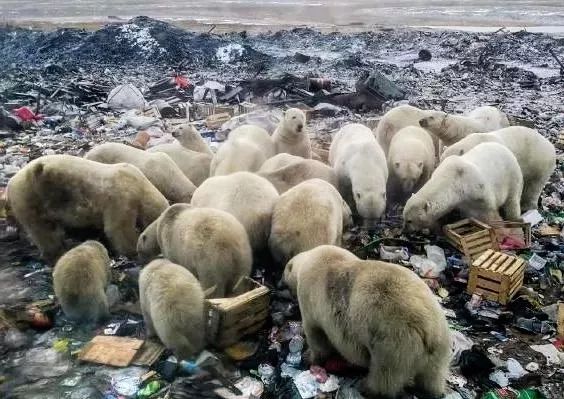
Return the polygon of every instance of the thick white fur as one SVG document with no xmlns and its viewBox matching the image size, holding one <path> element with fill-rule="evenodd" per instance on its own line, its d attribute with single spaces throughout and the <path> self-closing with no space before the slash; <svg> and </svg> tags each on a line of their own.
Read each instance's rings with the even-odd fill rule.
<svg viewBox="0 0 564 399">
<path fill-rule="evenodd" d="M 275 145 L 276 153 L 287 153 L 303 157 L 308 159 L 312 157 L 311 143 L 306 130 L 306 115 L 302 110 L 295 108 L 289 108 L 284 114 L 283 118 L 274 132 L 272 138 Z"/>
</svg>

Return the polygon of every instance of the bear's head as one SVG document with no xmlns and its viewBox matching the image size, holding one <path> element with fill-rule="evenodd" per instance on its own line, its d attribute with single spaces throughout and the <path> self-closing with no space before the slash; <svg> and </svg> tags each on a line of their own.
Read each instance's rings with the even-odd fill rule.
<svg viewBox="0 0 564 399">
<path fill-rule="evenodd" d="M 400 183 L 402 189 L 404 193 L 411 193 L 413 192 L 423 173 L 424 163 L 421 161 L 416 161 L 398 160 L 394 162 L 392 167 L 394 173 L 397 177 Z"/>
<path fill-rule="evenodd" d="M 385 185 L 381 187 L 374 185 L 366 186 L 358 185 L 353 188 L 353 193 L 357 214 L 363 219 L 363 223 L 368 227 L 371 227 L 376 221 L 380 219 L 386 208 L 386 190 Z"/>
<path fill-rule="evenodd" d="M 434 222 L 431 212 L 432 204 L 428 201 L 418 197 L 417 194 L 413 194 L 409 199 L 406 204 L 403 211 L 404 229 L 408 231 L 416 231 L 432 227 Z"/>
<path fill-rule="evenodd" d="M 304 134 L 305 130 L 306 121 L 306 117 L 305 113 L 301 110 L 297 108 L 291 108 L 286 110 L 284 114 L 283 124 L 286 131 L 287 132 L 296 136 Z"/>
<path fill-rule="evenodd" d="M 157 219 L 148 226 L 140 235 L 137 242 L 137 249 L 138 257 L 140 261 L 145 262 L 155 257 L 159 254 L 160 250 L 157 237 L 157 228 L 159 219 Z"/>
<path fill-rule="evenodd" d="M 182 124 L 173 129 L 171 135 L 175 138 L 181 143 L 191 143 L 202 140 L 201 136 L 197 129 L 191 124 Z"/>
<path fill-rule="evenodd" d="M 419 125 L 423 128 L 433 131 L 433 132 L 437 131 L 437 132 L 442 130 L 447 119 L 448 115 L 447 113 L 440 111 L 428 111 L 427 116 L 419 120 Z"/>
<path fill-rule="evenodd" d="M 298 278 L 297 274 L 299 266 L 302 261 L 303 255 L 305 252 L 295 256 L 287 262 L 284 271 L 282 281 L 289 289 L 291 293 L 295 296 L 297 295 L 297 288 Z"/>
</svg>

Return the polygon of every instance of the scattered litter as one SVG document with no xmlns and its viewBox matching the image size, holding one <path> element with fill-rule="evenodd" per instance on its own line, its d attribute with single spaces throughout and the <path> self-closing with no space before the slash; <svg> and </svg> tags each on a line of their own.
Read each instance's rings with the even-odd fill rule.
<svg viewBox="0 0 564 399">
<path fill-rule="evenodd" d="M 559 365 L 563 363 L 563 359 L 564 357 L 563 353 L 558 351 L 556 347 L 552 344 L 546 344 L 542 345 L 530 345 L 531 349 L 541 353 L 546 357 L 548 365 Z"/>
</svg>

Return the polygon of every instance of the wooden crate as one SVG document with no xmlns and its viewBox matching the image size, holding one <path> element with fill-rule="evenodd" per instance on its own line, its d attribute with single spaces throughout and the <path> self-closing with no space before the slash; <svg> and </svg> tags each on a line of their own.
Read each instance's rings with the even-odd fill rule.
<svg viewBox="0 0 564 399">
<path fill-rule="evenodd" d="M 251 279 L 247 278 L 243 283 L 245 286 L 245 293 L 235 297 L 230 298 L 206 299 L 207 332 L 208 342 L 217 347 L 224 347 L 229 346 L 237 342 L 244 336 L 258 331 L 264 324 L 269 313 L 270 297 L 270 290 L 266 287 Z"/>
<path fill-rule="evenodd" d="M 485 251 L 489 249 L 498 249 L 496 237 L 492 227 L 473 218 L 469 218 L 449 225 L 445 225 L 443 229 L 447 239 L 450 243 L 472 261 L 478 258 Z"/>
<path fill-rule="evenodd" d="M 489 249 L 485 252 L 477 259 L 473 263 L 470 270 L 467 292 L 471 294 L 478 294 L 489 300 L 495 301 L 504 305 L 508 303 L 522 285 L 526 263 L 523 259 Z"/>
<path fill-rule="evenodd" d="M 215 114 L 211 115 L 206 118 L 206 126 L 211 129 L 219 128 L 224 123 L 230 120 L 231 118 L 230 114 L 228 113 L 218 113 L 220 114 Z"/>
<path fill-rule="evenodd" d="M 564 130 L 562 130 L 559 134 L 556 145 L 557 148 L 562 149 L 564 150 Z"/>
<path fill-rule="evenodd" d="M 507 237 L 511 240 L 512 243 L 519 244 L 518 247 L 506 249 L 521 249 L 530 248 L 531 244 L 531 227 L 530 223 L 503 221 L 489 221 L 488 224 L 493 228 L 496 239 L 497 247 L 504 250 L 502 243 L 505 241 L 507 245 Z"/>
</svg>

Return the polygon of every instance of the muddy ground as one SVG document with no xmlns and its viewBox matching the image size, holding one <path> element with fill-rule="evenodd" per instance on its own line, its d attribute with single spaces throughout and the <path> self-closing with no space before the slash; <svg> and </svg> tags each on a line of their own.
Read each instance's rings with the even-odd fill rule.
<svg viewBox="0 0 564 399">
<path fill-rule="evenodd" d="M 0 128 L 0 187 L 29 160 L 48 153 L 69 153 L 81 155 L 96 142 L 130 140 L 136 133 L 119 123 L 119 115 L 90 104 L 99 102 L 114 85 L 130 82 L 143 90 L 177 70 L 196 83 L 212 79 L 235 87 L 241 80 L 277 78 L 286 73 L 329 79 L 335 92 L 353 92 L 358 78 L 368 71 L 379 70 L 406 92 L 406 102 L 425 108 L 444 109 L 449 112 L 463 112 L 479 105 L 495 105 L 507 113 L 513 123 L 533 126 L 554 142 L 558 133 L 564 128 L 564 82 L 559 64 L 550 54 L 549 48 L 564 61 L 564 39 L 522 31 L 515 33 L 481 33 L 403 29 L 384 30 L 375 32 L 322 34 L 308 28 L 248 35 L 244 32 L 215 35 L 189 32 L 165 23 L 139 17 L 127 24 L 111 25 L 95 31 L 65 29 L 49 32 L 7 28 L 0 30 L 0 102 L 7 110 L 24 104 L 35 108 L 39 92 L 41 111 L 49 117 L 44 124 L 16 132 Z M 90 330 L 71 325 L 55 310 L 55 326 L 45 332 L 29 329 L 21 346 L 1 339 L 0 392 L 10 398 L 101 398 L 111 385 L 110 370 L 104 367 L 70 363 L 37 365 L 36 351 L 51 347 L 57 338 L 71 338 L 71 349 L 77 349 L 101 328 Z M 544 386 L 548 397 L 563 398 L 562 373 L 557 366 L 547 365 L 543 355 L 530 349 L 529 344 L 545 344 L 554 334 L 528 334 L 514 328 L 514 317 L 537 315 L 540 303 L 523 299 L 509 308 L 509 318 L 471 317 L 463 307 L 470 297 L 464 293 L 465 284 L 457 278 L 461 268 L 453 264 L 445 276 L 432 284 L 447 288 L 448 294 L 443 305 L 456 313 L 449 319 L 454 328 L 461 331 L 490 354 L 504 360 L 513 356 L 523 365 L 533 361 L 539 363 L 540 369 L 513 383 L 513 387 Z M 50 267 L 39 259 L 36 250 L 24 240 L 0 241 L 0 308 L 12 309 L 51 296 Z M 525 255 L 536 253 L 550 261 L 543 271 L 527 271 L 525 285 L 543 296 L 532 295 L 545 306 L 563 299 L 562 282 L 555 279 L 553 271 L 564 270 L 562 238 L 541 238 L 535 228 L 534 245 Z M 400 238 L 412 253 L 420 253 L 423 242 L 437 243 L 458 260 L 461 256 L 440 237 L 401 237 L 398 208 L 392 208 L 378 231 L 364 232 L 356 227 L 348 237 L 347 247 L 357 251 L 376 238 Z M 380 115 L 393 104 L 389 102 L 379 109 L 344 110 L 337 115 L 313 118 L 308 125 L 322 146 L 339 126 L 348 121 L 365 121 Z M 564 167 L 561 161 L 545 191 L 542 210 L 547 222 L 561 229 L 563 224 Z M 135 300 L 135 277 L 141 265 L 119 258 L 114 268 L 114 283 L 118 284 L 122 303 Z M 484 375 L 470 378 L 460 387 L 450 384 L 464 398 L 476 397 L 496 385 Z M 112 321 L 140 320 L 139 316 L 123 310 L 115 310 Z M 94 129 L 85 122 L 91 115 L 106 115 L 101 129 Z M 296 397 L 293 389 L 284 390 L 284 383 L 270 397 Z M 143 337 L 142 324 L 132 323 L 126 335 Z M 241 369 L 251 369 L 273 354 L 266 352 Z M 273 98 L 250 93 L 250 102 L 263 103 Z M 369 258 L 378 258 L 378 247 L 358 252 Z M 432 53 L 431 61 L 419 61 L 418 54 L 424 48 Z M 264 263 L 256 265 L 254 276 L 258 278 L 270 265 Z M 81 81 L 96 85 L 97 89 L 82 90 Z M 267 342 L 268 329 L 259 335 L 261 344 Z M 494 330 L 507 340 L 491 335 Z M 266 278 L 265 283 L 272 286 L 275 282 Z"/>
</svg>

